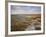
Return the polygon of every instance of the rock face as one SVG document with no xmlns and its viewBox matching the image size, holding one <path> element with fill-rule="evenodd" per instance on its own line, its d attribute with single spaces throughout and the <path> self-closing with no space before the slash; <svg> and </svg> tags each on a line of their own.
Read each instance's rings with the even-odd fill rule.
<svg viewBox="0 0 46 37">
<path fill-rule="evenodd" d="M 35 30 L 35 26 L 34 25 L 30 25 L 24 30 L 26 31 Z"/>
<path fill-rule="evenodd" d="M 26 29 L 26 31 L 35 30 L 41 30 L 39 28 L 41 27 L 41 23 L 37 21 L 35 21 L 30 24 L 32 25 L 29 25 Z"/>
<path fill-rule="evenodd" d="M 24 14 L 20 15 L 22 14 L 18 15 L 11 15 L 11 31 L 25 31 L 36 30 L 40 30 L 41 28 L 41 15 L 40 14 L 30 15 L 26 14 L 28 15 L 22 15 Z"/>
</svg>

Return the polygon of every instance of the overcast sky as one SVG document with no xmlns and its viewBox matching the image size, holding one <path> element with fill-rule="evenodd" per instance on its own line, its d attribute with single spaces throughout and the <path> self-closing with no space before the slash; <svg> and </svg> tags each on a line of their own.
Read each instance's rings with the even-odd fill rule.
<svg viewBox="0 0 46 37">
<path fill-rule="evenodd" d="M 11 12 L 12 14 L 23 13 L 21 14 L 25 13 L 36 14 L 40 14 L 41 12 L 41 7 L 39 6 L 21 6 L 17 5 L 19 6 L 13 5 L 11 5 Z"/>
</svg>

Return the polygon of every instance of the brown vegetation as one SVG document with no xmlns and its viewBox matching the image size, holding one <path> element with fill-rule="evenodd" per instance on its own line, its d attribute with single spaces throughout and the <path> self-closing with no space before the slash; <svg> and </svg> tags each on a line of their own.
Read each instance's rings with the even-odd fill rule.
<svg viewBox="0 0 46 37">
<path fill-rule="evenodd" d="M 26 18 L 22 19 L 24 18 L 17 18 L 17 16 L 15 15 L 11 15 L 11 31 L 23 31 L 30 25 L 34 22 L 36 23 L 33 25 L 37 25 L 35 26 L 40 25 L 41 27 L 41 16 L 39 15 L 35 15 L 27 16 L 23 16 Z M 40 24 L 37 23 L 40 22 Z"/>
</svg>

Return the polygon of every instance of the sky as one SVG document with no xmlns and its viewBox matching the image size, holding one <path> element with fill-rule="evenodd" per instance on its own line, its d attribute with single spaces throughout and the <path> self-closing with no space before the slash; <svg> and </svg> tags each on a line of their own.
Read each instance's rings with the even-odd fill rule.
<svg viewBox="0 0 46 37">
<path fill-rule="evenodd" d="M 12 13 L 19 12 L 17 13 L 22 12 L 20 13 L 24 12 L 29 13 L 30 12 L 31 13 L 32 12 L 37 13 L 35 12 L 40 13 L 41 11 L 41 7 L 39 6 L 21 6 L 17 5 L 19 6 L 15 5 L 11 5 L 11 11 Z"/>
</svg>

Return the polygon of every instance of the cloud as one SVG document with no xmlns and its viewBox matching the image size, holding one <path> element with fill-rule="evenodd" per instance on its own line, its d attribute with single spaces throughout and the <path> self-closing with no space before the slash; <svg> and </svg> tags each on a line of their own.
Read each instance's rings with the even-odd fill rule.
<svg viewBox="0 0 46 37">
<path fill-rule="evenodd" d="M 17 5 L 19 6 L 15 5 L 11 5 L 11 12 L 41 12 L 41 7 L 39 6 L 21 6 Z"/>
</svg>

